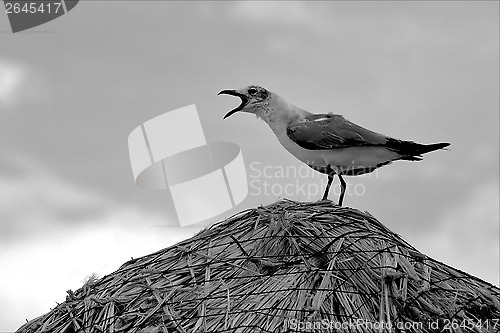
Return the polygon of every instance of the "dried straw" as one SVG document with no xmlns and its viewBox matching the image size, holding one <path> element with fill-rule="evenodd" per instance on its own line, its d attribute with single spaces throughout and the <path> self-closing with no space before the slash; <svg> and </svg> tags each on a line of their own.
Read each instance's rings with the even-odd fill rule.
<svg viewBox="0 0 500 333">
<path fill-rule="evenodd" d="M 100 279 L 91 279 L 80 289 L 74 292 L 69 291 L 66 300 L 48 313 L 25 324 L 18 332 L 49 332 L 58 333 L 81 332 L 378 332 L 435 332 L 440 331 L 493 332 L 500 328 L 500 288 L 430 258 L 419 252 L 368 213 L 335 205 L 328 201 L 305 204 L 284 200 L 267 206 L 244 211 L 215 225 L 180 243 L 152 254 L 126 262 L 115 272 Z"/>
</svg>

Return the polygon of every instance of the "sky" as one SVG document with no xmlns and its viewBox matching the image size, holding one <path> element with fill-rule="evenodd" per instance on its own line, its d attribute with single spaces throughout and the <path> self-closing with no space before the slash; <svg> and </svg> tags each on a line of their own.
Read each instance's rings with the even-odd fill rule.
<svg viewBox="0 0 500 333">
<path fill-rule="evenodd" d="M 0 331 L 15 330 L 27 320 L 45 313 L 65 299 L 66 289 L 78 289 L 93 272 L 100 276 L 116 271 L 123 262 L 159 250 L 191 236 L 205 225 L 180 228 L 172 213 L 173 205 L 166 191 L 138 188 L 132 174 L 127 143 L 128 134 L 140 124 L 163 113 L 195 103 L 206 138 L 213 142 L 231 142 L 240 146 L 247 169 L 249 194 L 241 204 L 209 221 L 219 221 L 239 211 L 285 198 L 303 201 L 319 201 L 326 178 L 304 170 L 308 168 L 282 148 L 267 125 L 249 114 L 237 114 L 223 121 L 222 116 L 240 102 L 216 92 L 258 84 L 313 113 L 337 113 L 362 126 L 393 137 L 422 143 L 451 142 L 450 150 L 430 153 L 420 162 L 396 162 L 367 176 L 346 177 L 349 187 L 343 205 L 369 212 L 424 254 L 499 286 L 499 3 L 493 1 L 357 2 L 269 2 L 81 1 L 71 12 L 38 27 L 13 35 L 6 16 L 0 14 L 0 264 Z M 337 181 L 329 198 L 335 201 L 339 190 Z"/>
</svg>

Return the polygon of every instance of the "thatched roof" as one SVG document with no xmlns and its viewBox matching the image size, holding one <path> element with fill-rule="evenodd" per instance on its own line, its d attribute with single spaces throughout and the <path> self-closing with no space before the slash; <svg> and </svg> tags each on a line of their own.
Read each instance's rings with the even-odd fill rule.
<svg viewBox="0 0 500 333">
<path fill-rule="evenodd" d="M 407 327 L 406 332 L 433 332 L 458 325 L 475 325 L 477 331 L 495 331 L 494 325 L 500 326 L 494 319 L 500 317 L 500 288 L 432 259 L 421 253 L 388 229 L 368 213 L 335 205 L 330 202 L 300 203 L 284 200 L 270 205 L 245 211 L 214 225 L 191 238 L 155 253 L 126 262 L 115 272 L 102 278 L 88 281 L 81 289 L 68 293 L 67 299 L 48 313 L 25 324 L 17 332 L 282 332 L 387 332 L 391 324 L 394 332 L 403 332 L 398 328 Z M 462 326 L 462 331 L 473 331 Z"/>
</svg>

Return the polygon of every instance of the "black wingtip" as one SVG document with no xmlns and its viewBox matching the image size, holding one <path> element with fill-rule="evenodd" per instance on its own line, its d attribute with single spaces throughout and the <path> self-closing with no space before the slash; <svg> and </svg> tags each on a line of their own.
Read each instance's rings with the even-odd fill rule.
<svg viewBox="0 0 500 333">
<path fill-rule="evenodd" d="M 416 148 L 416 153 L 418 153 L 413 155 L 420 155 L 428 153 L 436 150 L 443 149 L 444 149 L 450 145 L 450 143 L 434 143 L 436 144 L 419 145 Z"/>
<path fill-rule="evenodd" d="M 425 146 L 425 152 L 429 152 L 440 149 L 443 149 L 451 145 L 449 144 L 451 143 L 437 143 L 433 144 L 430 144 Z"/>
<path fill-rule="evenodd" d="M 410 141 L 403 141 L 389 138 L 385 145 L 388 148 L 395 151 L 401 155 L 408 157 L 413 157 L 417 156 L 440 149 L 444 149 L 450 145 L 450 143 L 421 144 Z"/>
</svg>

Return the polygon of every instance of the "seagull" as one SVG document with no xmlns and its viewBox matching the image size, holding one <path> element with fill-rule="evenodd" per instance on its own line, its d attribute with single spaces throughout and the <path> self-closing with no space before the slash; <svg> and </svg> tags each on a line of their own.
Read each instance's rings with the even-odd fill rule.
<svg viewBox="0 0 500 333">
<path fill-rule="evenodd" d="M 396 139 L 364 128 L 346 119 L 342 115 L 330 113 L 324 114 L 313 114 L 289 103 L 277 94 L 257 85 L 252 85 L 236 90 L 221 90 L 218 95 L 225 94 L 239 97 L 241 101 L 240 105 L 226 114 L 223 120 L 237 112 L 243 112 L 252 113 L 266 122 L 277 137 L 282 146 L 298 159 L 317 171 L 328 175 L 328 182 L 322 200 L 327 200 L 331 185 L 336 174 L 341 184 L 341 190 L 338 205 L 342 206 L 346 185 L 342 176 L 354 176 L 369 173 L 396 160 L 421 161 L 423 154 L 448 147 L 449 143 L 420 144 L 415 142 Z"/>
</svg>

